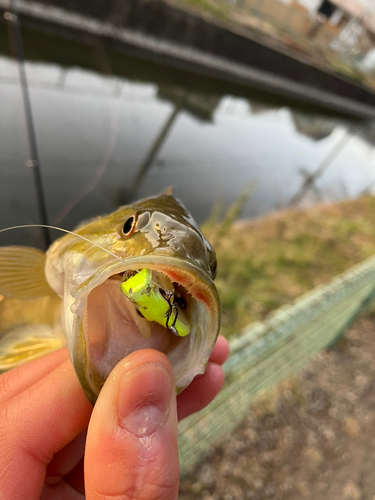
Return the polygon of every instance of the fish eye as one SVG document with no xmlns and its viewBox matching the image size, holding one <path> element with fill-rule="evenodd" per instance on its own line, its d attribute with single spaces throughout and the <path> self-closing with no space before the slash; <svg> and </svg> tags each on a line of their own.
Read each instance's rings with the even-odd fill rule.
<svg viewBox="0 0 375 500">
<path fill-rule="evenodd" d="M 129 237 L 133 232 L 135 227 L 136 219 L 135 215 L 133 215 L 129 217 L 124 224 L 122 230 L 122 232 L 124 236 Z"/>
</svg>

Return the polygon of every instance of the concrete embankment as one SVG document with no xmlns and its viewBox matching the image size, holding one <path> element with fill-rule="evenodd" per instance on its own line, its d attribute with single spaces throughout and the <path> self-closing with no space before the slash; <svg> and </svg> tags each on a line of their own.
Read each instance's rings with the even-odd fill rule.
<svg viewBox="0 0 375 500">
<path fill-rule="evenodd" d="M 90 2 L 67 0 L 42 0 L 38 2 L 19 0 L 17 6 L 23 26 L 46 30 L 55 30 L 67 37 L 99 37 L 107 46 L 144 59 L 222 81 L 272 93 L 357 117 L 375 117 L 375 94 L 358 83 L 318 67 L 307 59 L 266 44 L 204 17 L 171 5 L 161 0 L 129 0 L 125 2 L 114 0 L 103 2 L 96 1 Z M 5 11 L 8 7 L 8 0 L 0 0 L 0 7 Z"/>
</svg>

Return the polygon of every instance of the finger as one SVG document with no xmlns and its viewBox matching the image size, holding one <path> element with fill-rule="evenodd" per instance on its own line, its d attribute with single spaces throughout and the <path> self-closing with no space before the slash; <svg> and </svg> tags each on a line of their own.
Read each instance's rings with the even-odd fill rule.
<svg viewBox="0 0 375 500">
<path fill-rule="evenodd" d="M 57 486 L 51 486 L 45 485 L 41 494 L 36 496 L 30 497 L 30 499 L 41 500 L 86 500 L 81 493 L 77 491 L 71 486 L 67 483 L 63 481 Z"/>
<path fill-rule="evenodd" d="M 228 357 L 230 352 L 229 347 L 228 341 L 222 336 L 220 335 L 217 340 L 215 345 L 210 356 L 209 360 L 213 362 L 217 363 L 221 365 L 225 362 Z"/>
<path fill-rule="evenodd" d="M 73 488 L 67 483 L 63 481 L 57 486 L 51 486 L 45 485 L 40 495 L 29 497 L 30 499 L 41 500 L 85 500 L 84 496 Z"/>
<path fill-rule="evenodd" d="M 85 457 L 85 485 L 87 500 L 102 500 L 110 498 L 146 500 L 176 500 L 178 492 L 179 470 L 178 460 L 175 385 L 172 368 L 165 355 L 158 351 L 147 349 L 134 352 L 117 365 L 105 383 L 94 409 L 89 425 Z"/>
<path fill-rule="evenodd" d="M 177 398 L 177 404 L 178 420 L 181 420 L 193 413 L 201 410 L 209 404 L 216 396 L 220 391 L 224 382 L 224 373 L 222 368 L 217 363 L 209 362 L 206 369 L 205 373 L 196 377 L 192 382 Z"/>
<path fill-rule="evenodd" d="M 41 358 L 33 360 L 0 375 L 0 404 L 1 404 L 22 392 L 32 386 L 37 381 L 44 377 L 63 362 L 68 359 L 68 353 L 66 348 L 62 348 L 47 355 Z"/>
<path fill-rule="evenodd" d="M 65 446 L 84 430 L 88 424 L 92 408 L 81 388 L 70 361 L 66 361 L 31 387 L 0 406 L 0 483 L 5 493 L 5 497 L 14 500 L 37 497 L 35 492 L 40 492 L 44 481 L 47 465 L 55 454 Z"/>
<path fill-rule="evenodd" d="M 80 493 L 80 494 L 85 495 L 84 480 L 84 458 L 82 458 L 75 468 L 66 475 L 64 479 L 66 483 L 70 485 L 73 489 Z"/>
<path fill-rule="evenodd" d="M 69 443 L 61 450 L 55 454 L 52 460 L 47 467 L 45 483 L 51 485 L 58 484 L 69 472 L 73 470 L 83 457 L 85 448 L 86 438 L 87 433 L 85 430 Z"/>
</svg>

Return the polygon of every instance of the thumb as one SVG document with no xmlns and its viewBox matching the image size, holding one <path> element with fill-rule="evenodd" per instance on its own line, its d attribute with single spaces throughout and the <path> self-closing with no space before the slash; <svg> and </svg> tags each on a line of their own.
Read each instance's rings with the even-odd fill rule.
<svg viewBox="0 0 375 500">
<path fill-rule="evenodd" d="M 140 500 L 177 500 L 179 477 L 176 399 L 175 386 L 172 368 L 166 356 L 158 351 L 147 349 L 134 352 L 116 366 L 105 383 L 93 411 L 88 430 L 85 457 L 85 487 L 87 500 L 101 500 L 112 498 L 119 500 L 135 499 Z"/>
</svg>

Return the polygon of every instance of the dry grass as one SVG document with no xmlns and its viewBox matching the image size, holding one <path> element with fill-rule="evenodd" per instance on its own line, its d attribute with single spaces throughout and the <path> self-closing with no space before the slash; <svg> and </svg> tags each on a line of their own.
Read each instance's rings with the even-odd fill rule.
<svg viewBox="0 0 375 500">
<path fill-rule="evenodd" d="M 329 205 L 324 205 L 306 210 L 295 209 L 281 212 L 253 221 L 242 221 L 232 224 L 233 218 L 238 214 L 243 198 L 236 206 L 232 207 L 222 223 L 215 223 L 215 216 L 208 221 L 203 228 L 204 233 L 214 244 L 219 262 L 217 284 L 223 305 L 222 333 L 227 337 L 236 333 L 250 322 L 261 320 L 270 312 L 284 304 L 289 303 L 302 294 L 323 283 L 375 253 L 375 197 L 367 196 L 360 199 Z"/>
</svg>

